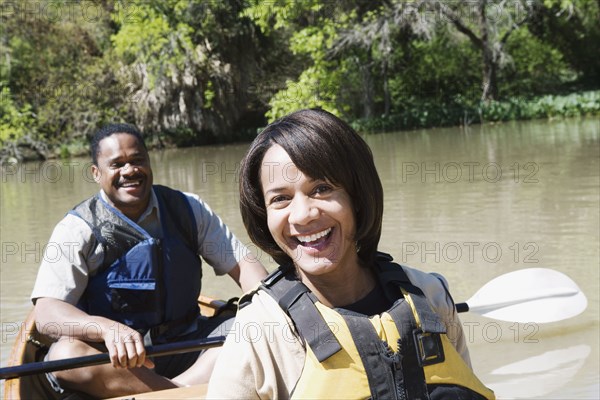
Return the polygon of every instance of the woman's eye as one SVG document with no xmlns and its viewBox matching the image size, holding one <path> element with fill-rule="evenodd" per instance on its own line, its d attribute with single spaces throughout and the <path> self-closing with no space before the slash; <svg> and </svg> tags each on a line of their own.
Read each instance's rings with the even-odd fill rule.
<svg viewBox="0 0 600 400">
<path fill-rule="evenodd" d="M 287 201 L 287 196 L 281 195 L 277 195 L 279 196 L 274 196 L 274 197 L 270 199 L 269 204 L 273 204 L 280 203 Z"/>
<path fill-rule="evenodd" d="M 314 190 L 314 193 L 317 194 L 322 194 L 330 192 L 332 189 L 331 185 L 327 184 L 321 184 L 317 186 L 316 186 Z"/>
</svg>

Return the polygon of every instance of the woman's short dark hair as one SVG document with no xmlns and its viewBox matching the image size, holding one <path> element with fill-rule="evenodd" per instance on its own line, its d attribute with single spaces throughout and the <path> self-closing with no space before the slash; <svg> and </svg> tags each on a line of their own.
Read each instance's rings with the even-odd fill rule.
<svg viewBox="0 0 600 400">
<path fill-rule="evenodd" d="M 272 145 L 277 144 L 286 151 L 295 165 L 306 175 L 314 179 L 325 179 L 344 188 L 352 200 L 356 224 L 356 237 L 359 259 L 366 265 L 373 265 L 381 233 L 383 210 L 383 189 L 376 169 L 371 151 L 365 141 L 346 123 L 331 113 L 318 109 L 307 109 L 294 112 L 270 124 L 255 138 L 241 164 L 240 173 L 240 208 L 243 221 L 250 238 L 258 247 L 272 256 L 277 263 L 282 264 L 290 263 L 291 259 L 277 244 L 268 229 L 266 207 L 260 177 L 262 161 L 266 152 Z"/>
</svg>

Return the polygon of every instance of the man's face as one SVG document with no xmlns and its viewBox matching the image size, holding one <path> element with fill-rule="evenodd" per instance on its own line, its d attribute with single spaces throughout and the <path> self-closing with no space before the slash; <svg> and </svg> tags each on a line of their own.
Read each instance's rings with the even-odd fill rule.
<svg viewBox="0 0 600 400">
<path fill-rule="evenodd" d="M 125 133 L 117 133 L 102 139 L 99 144 L 97 158 L 97 165 L 92 165 L 92 171 L 94 178 L 108 197 L 109 203 L 135 222 L 148 206 L 153 179 L 150 163 L 147 151 L 135 136 Z"/>
</svg>

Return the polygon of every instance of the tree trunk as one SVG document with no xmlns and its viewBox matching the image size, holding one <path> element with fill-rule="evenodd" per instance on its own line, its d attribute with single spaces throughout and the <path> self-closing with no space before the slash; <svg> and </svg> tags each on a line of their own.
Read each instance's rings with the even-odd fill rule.
<svg viewBox="0 0 600 400">
<path fill-rule="evenodd" d="M 478 13 L 482 47 L 483 58 L 482 79 L 482 93 L 481 100 L 486 102 L 496 100 L 497 96 L 497 71 L 498 67 L 496 58 L 494 56 L 493 44 L 490 41 L 488 29 L 488 23 L 486 15 L 486 10 L 487 0 L 481 0 L 478 4 Z"/>
<path fill-rule="evenodd" d="M 361 65 L 360 68 L 363 85 L 363 118 L 371 118 L 374 114 L 374 89 L 373 78 L 371 70 L 371 67 L 373 63 L 371 51 L 370 46 L 367 52 L 367 62 Z"/>
<path fill-rule="evenodd" d="M 383 87 L 384 95 L 384 116 L 387 117 L 389 116 L 391 107 L 391 96 L 389 88 L 388 65 L 387 54 L 386 57 L 383 61 L 382 68 Z"/>
<path fill-rule="evenodd" d="M 498 67 L 497 62 L 493 54 L 493 50 L 486 45 L 483 51 L 483 62 L 482 93 L 481 100 L 485 102 L 496 100 L 498 96 L 498 90 L 497 73 Z"/>
</svg>

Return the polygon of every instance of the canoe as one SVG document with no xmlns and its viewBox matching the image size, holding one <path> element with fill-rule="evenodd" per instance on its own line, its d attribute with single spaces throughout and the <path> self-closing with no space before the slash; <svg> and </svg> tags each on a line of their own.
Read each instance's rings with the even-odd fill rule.
<svg viewBox="0 0 600 400">
<path fill-rule="evenodd" d="M 50 338 L 37 331 L 32 309 L 20 329 L 16 338 L 9 357 L 8 366 L 17 366 L 32 362 L 42 361 L 43 355 L 52 342 Z M 57 397 L 48 385 L 44 374 L 39 374 L 5 380 L 3 399 L 9 400 L 52 399 Z M 201 397 L 192 397 L 204 394 L 206 388 L 183 388 L 146 394 L 146 396 L 136 395 L 136 399 L 162 398 L 152 396 L 162 393 L 163 398 L 188 399 Z M 211 316 L 228 306 L 228 302 L 217 300 L 201 295 L 198 300 L 202 315 Z M 170 393 L 166 398 L 163 392 Z"/>
</svg>

